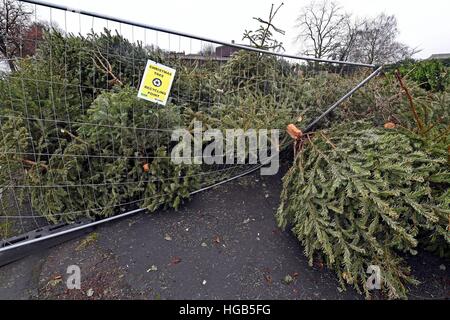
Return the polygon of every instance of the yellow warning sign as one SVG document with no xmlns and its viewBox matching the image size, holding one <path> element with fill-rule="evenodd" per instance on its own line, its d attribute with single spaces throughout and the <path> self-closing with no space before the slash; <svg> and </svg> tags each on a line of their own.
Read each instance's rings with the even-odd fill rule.
<svg viewBox="0 0 450 320">
<path fill-rule="evenodd" d="M 176 70 L 166 66 L 162 65 L 150 60 L 148 60 L 138 93 L 138 97 L 143 99 L 164 105 L 166 104 L 169 96 L 172 84 L 175 74 Z"/>
</svg>

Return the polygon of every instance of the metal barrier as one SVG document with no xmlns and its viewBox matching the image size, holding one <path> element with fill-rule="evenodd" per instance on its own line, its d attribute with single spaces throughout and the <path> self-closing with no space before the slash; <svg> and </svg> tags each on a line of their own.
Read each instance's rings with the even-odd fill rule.
<svg viewBox="0 0 450 320">
<path fill-rule="evenodd" d="M 259 113 L 256 103 L 263 100 L 274 108 L 280 104 L 292 119 L 302 115 L 311 122 L 304 129 L 308 133 L 333 110 L 379 73 L 381 67 L 365 64 L 292 55 L 234 43 L 225 42 L 87 11 L 70 8 L 42 1 L 22 1 L 33 12 L 32 31 L 19 37 L 13 32 L 4 36 L 20 43 L 21 53 L 9 58 L 17 68 L 3 73 L 0 79 L 1 101 L 0 122 L 2 145 L 0 151 L 1 178 L 0 243 L 0 261 L 1 253 L 65 235 L 153 208 L 164 206 L 165 200 L 153 202 L 152 197 L 159 199 L 170 193 L 178 201 L 177 191 L 163 192 L 174 184 L 183 198 L 227 182 L 259 169 L 267 163 L 199 166 L 196 170 L 168 168 L 165 162 L 173 145 L 169 136 L 175 127 L 188 127 L 193 123 L 186 120 L 203 119 L 226 127 L 227 109 L 246 113 L 242 106 L 253 105 L 249 112 Z M 167 107 L 159 107 L 150 103 L 144 109 L 140 103 L 115 101 L 116 97 L 127 99 L 136 94 L 148 59 L 176 69 L 176 75 Z M 321 92 L 310 83 L 313 78 L 323 79 L 325 85 L 340 78 L 328 79 L 326 75 L 341 73 L 352 79 L 360 78 L 337 96 L 329 96 L 326 88 Z M 155 162 L 161 171 L 150 177 L 141 165 Z M 299 102 L 302 96 L 312 95 L 310 100 L 322 105 L 306 106 Z M 186 181 L 194 181 L 195 188 L 182 183 Z"/>
</svg>

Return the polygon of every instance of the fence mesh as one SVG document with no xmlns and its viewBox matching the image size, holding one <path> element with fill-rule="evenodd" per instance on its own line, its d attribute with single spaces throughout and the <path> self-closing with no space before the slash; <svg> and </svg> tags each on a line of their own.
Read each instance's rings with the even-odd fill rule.
<svg viewBox="0 0 450 320">
<path fill-rule="evenodd" d="M 2 57 L 2 71 L 0 81 L 0 177 L 1 181 L 0 238 L 3 247 L 7 247 L 12 237 L 46 226 L 83 220 L 97 220 L 139 208 L 146 208 L 151 211 L 164 207 L 177 207 L 193 192 L 237 176 L 260 167 L 262 163 L 252 164 L 173 165 L 169 154 L 175 145 L 170 136 L 175 128 L 194 129 L 194 121 L 202 121 L 203 128 L 234 129 L 284 129 L 288 123 L 297 122 L 303 127 L 369 74 L 371 70 L 364 66 L 315 62 L 289 56 L 275 55 L 256 51 L 251 48 L 228 46 L 166 31 L 133 25 L 84 13 L 19 2 L 30 12 L 26 32 L 11 31 L 3 35 L 7 43 L 19 49 L 14 55 Z M 175 69 L 176 73 L 168 103 L 164 106 L 138 99 L 137 93 L 148 59 Z M 289 139 L 282 134 L 280 148 L 289 145 Z"/>
</svg>

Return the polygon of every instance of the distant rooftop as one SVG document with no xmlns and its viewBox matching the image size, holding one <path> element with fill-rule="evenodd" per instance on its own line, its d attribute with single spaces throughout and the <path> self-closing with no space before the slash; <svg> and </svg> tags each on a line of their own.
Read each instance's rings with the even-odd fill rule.
<svg viewBox="0 0 450 320">
<path fill-rule="evenodd" d="M 450 59 L 450 53 L 441 53 L 439 54 L 432 54 L 428 59 L 428 60 L 435 59 Z"/>
</svg>

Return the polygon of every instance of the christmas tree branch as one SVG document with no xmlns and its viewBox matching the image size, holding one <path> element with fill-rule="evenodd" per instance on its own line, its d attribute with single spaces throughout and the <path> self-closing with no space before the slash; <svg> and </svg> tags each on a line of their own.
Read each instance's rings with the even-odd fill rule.
<svg viewBox="0 0 450 320">
<path fill-rule="evenodd" d="M 29 165 L 33 167 L 34 166 L 39 166 L 44 169 L 47 170 L 48 170 L 48 166 L 42 163 L 40 163 L 33 161 L 25 159 L 22 159 L 22 163 L 27 164 L 25 165 Z"/>
<path fill-rule="evenodd" d="M 419 129 L 420 133 L 423 133 L 424 129 L 424 125 L 419 117 L 416 109 L 413 102 L 413 99 L 408 89 L 404 83 L 400 73 L 399 70 L 395 70 L 395 75 L 401 87 L 405 93 L 409 102 L 410 107 L 411 111 Z"/>
</svg>

